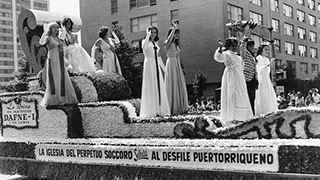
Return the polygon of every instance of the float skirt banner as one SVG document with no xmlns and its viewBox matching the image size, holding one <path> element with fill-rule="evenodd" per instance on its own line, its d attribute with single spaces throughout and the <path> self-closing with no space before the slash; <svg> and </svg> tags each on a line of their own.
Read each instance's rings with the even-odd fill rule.
<svg viewBox="0 0 320 180">
<path fill-rule="evenodd" d="M 38 144 L 35 149 L 36 159 L 44 161 L 65 162 L 69 162 L 91 164 L 101 164 L 124 165 L 141 166 L 154 167 L 169 168 L 209 170 L 240 171 L 271 172 L 277 172 L 279 169 L 278 146 L 268 147 L 223 147 L 168 147 L 114 146 L 100 146 L 80 145 Z"/>
</svg>

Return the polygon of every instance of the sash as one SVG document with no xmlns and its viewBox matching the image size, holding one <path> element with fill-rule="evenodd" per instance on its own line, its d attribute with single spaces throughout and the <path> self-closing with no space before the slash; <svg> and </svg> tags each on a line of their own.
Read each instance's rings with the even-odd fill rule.
<svg viewBox="0 0 320 180">
<path fill-rule="evenodd" d="M 154 48 L 155 59 L 156 67 L 157 79 L 158 93 L 159 101 L 159 105 L 161 105 L 161 96 L 160 87 L 159 72 L 158 58 L 157 53 L 157 48 L 155 45 Z"/>
</svg>

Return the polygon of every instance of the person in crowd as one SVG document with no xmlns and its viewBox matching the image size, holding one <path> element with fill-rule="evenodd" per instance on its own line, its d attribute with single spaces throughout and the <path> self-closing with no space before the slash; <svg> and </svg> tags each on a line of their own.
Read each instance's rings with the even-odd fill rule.
<svg viewBox="0 0 320 180">
<path fill-rule="evenodd" d="M 312 105 L 314 102 L 312 96 L 312 92 L 313 91 L 309 90 L 306 98 L 305 99 L 305 105 L 308 106 Z"/>
<path fill-rule="evenodd" d="M 185 77 L 183 71 L 182 63 L 180 57 L 179 34 L 179 30 L 177 24 L 173 21 L 173 27 L 169 29 L 168 33 L 167 38 L 164 43 L 167 57 L 166 66 L 165 81 L 167 94 L 170 108 L 170 112 L 172 115 L 177 114 L 185 114 L 188 110 L 188 98 Z"/>
<path fill-rule="evenodd" d="M 257 70 L 259 87 L 256 92 L 255 107 L 256 112 L 255 115 L 259 115 L 278 110 L 276 93 L 273 87 L 273 85 L 270 78 L 270 65 L 275 62 L 273 57 L 270 61 L 268 57 L 269 55 L 270 49 L 268 44 L 263 44 L 258 47 L 257 55 L 256 60 L 257 58 L 257 63 L 256 68 Z"/>
<path fill-rule="evenodd" d="M 249 39 L 249 38 L 251 34 L 251 27 L 253 26 L 245 26 L 245 31 L 244 36 L 241 41 L 240 48 L 240 54 L 243 61 L 244 66 L 244 70 L 243 70 L 246 82 L 247 90 L 253 114 L 255 114 L 255 104 L 254 104 L 256 96 L 256 91 L 258 88 L 257 72 L 256 67 L 256 59 L 255 59 L 253 51 L 254 47 L 254 41 Z"/>
<path fill-rule="evenodd" d="M 59 37 L 59 27 L 56 21 L 48 24 L 44 24 L 43 27 L 44 31 L 39 41 L 39 45 L 46 45 L 48 52 L 47 59 L 45 65 L 44 71 L 46 78 L 45 82 L 46 86 L 45 94 L 40 104 L 44 106 L 51 105 L 60 105 L 65 104 L 78 103 L 78 102 L 74 88 L 71 82 L 68 74 L 66 69 L 64 57 L 63 44 Z"/>
<path fill-rule="evenodd" d="M 320 104 L 320 94 L 318 93 L 318 89 L 317 88 L 313 88 L 312 91 L 312 96 L 314 103 L 313 104 L 315 105 Z"/>
<path fill-rule="evenodd" d="M 288 107 L 288 103 L 290 101 L 285 98 L 285 94 L 284 92 L 280 92 L 277 98 L 277 101 L 278 109 L 285 109 Z"/>
<path fill-rule="evenodd" d="M 221 121 L 227 126 L 231 126 L 237 123 L 245 121 L 253 118 L 253 114 L 248 95 L 243 69 L 242 61 L 241 57 L 236 54 L 238 47 L 238 40 L 232 37 L 225 40 L 225 51 L 223 51 L 223 41 L 220 39 L 217 40 L 219 47 L 215 52 L 214 59 L 219 62 L 223 62 L 226 67 L 223 74 L 222 78 L 221 93 Z"/>
<path fill-rule="evenodd" d="M 115 52 L 115 45 L 120 43 L 120 42 L 117 36 L 114 31 L 111 30 L 111 34 L 109 28 L 105 26 L 101 27 L 98 33 L 99 37 L 94 44 L 91 50 L 91 56 L 94 60 L 97 48 L 101 49 L 103 53 L 103 60 L 102 67 L 103 71 L 108 72 L 113 72 L 122 75 L 122 71 L 121 70 L 119 61 Z"/>
<path fill-rule="evenodd" d="M 66 58 L 68 61 L 70 65 L 70 72 L 77 73 L 96 72 L 96 68 L 92 59 L 82 47 L 78 45 L 77 38 L 72 34 L 73 24 L 74 24 L 70 17 L 64 17 L 64 18 L 61 24 L 62 24 L 62 33 L 60 36 L 64 43 L 64 50 Z"/>
<path fill-rule="evenodd" d="M 146 37 L 142 41 L 142 46 L 144 57 L 143 75 L 142 84 L 141 106 L 140 111 L 140 117 L 162 116 L 166 115 L 170 115 L 170 109 L 166 90 L 163 73 L 165 69 L 163 62 L 159 55 L 159 51 L 160 49 L 158 45 L 158 41 L 159 39 L 158 34 L 158 30 L 155 26 L 151 26 L 146 29 Z"/>
<path fill-rule="evenodd" d="M 296 105 L 296 107 L 301 107 L 305 106 L 305 101 L 303 96 L 302 93 L 298 92 L 297 91 L 297 96 L 295 101 Z"/>
</svg>

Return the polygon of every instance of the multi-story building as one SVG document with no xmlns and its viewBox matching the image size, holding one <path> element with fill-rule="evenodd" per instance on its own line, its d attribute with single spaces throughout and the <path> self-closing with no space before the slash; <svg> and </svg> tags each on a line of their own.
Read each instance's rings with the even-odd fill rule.
<svg viewBox="0 0 320 180">
<path fill-rule="evenodd" d="M 49 0 L 0 0 L 0 82 L 5 82 L 13 79 L 14 75 L 13 74 L 14 71 L 17 71 L 18 65 L 18 60 L 20 53 L 22 49 L 19 39 L 17 24 L 18 17 L 21 11 L 25 8 L 40 10 L 47 11 L 49 10 Z"/>
<path fill-rule="evenodd" d="M 317 43 L 320 39 L 320 32 L 318 27 L 320 26 L 320 0 L 197 0 L 112 0 L 106 1 L 88 0 L 80 0 L 80 14 L 83 22 L 82 31 L 82 45 L 89 51 L 94 42 L 98 38 L 97 33 L 99 29 L 102 25 L 110 26 L 115 23 L 121 24 L 127 38 L 131 39 L 133 43 L 137 48 L 140 53 L 137 57 L 136 62 L 142 62 L 143 58 L 142 51 L 140 51 L 141 41 L 144 37 L 146 27 L 153 24 L 159 28 L 160 45 L 163 50 L 163 42 L 171 25 L 171 19 L 179 20 L 181 53 L 181 58 L 185 67 L 187 84 L 191 85 L 195 73 L 200 69 L 207 77 L 208 88 L 205 95 L 214 95 L 214 90 L 220 86 L 224 65 L 213 60 L 213 54 L 217 47 L 216 39 L 221 38 L 226 39 L 231 33 L 229 28 L 225 24 L 239 20 L 251 20 L 259 24 L 252 34 L 257 46 L 264 41 L 273 37 L 275 46 L 276 67 L 279 68 L 284 64 L 289 68 L 295 68 L 297 73 L 297 77 L 303 79 L 311 79 L 319 72 L 319 60 Z M 166 60 L 164 49 L 161 54 L 163 60 Z"/>
</svg>

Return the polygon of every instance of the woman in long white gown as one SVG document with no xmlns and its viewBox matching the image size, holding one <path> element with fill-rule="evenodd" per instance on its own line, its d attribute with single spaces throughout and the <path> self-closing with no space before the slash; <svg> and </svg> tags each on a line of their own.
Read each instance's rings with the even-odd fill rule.
<svg viewBox="0 0 320 180">
<path fill-rule="evenodd" d="M 271 61 L 267 58 L 269 55 L 270 50 L 269 45 L 265 44 L 259 46 L 256 59 L 257 59 L 257 66 L 256 64 L 258 76 L 259 87 L 256 91 L 255 107 L 256 111 L 256 116 L 259 115 L 278 110 L 277 103 L 277 97 L 270 78 L 270 64 L 274 62 L 273 58 Z"/>
<path fill-rule="evenodd" d="M 167 93 L 171 114 L 183 114 L 187 112 L 188 108 L 188 100 L 186 84 L 185 77 L 183 72 L 182 65 L 180 59 L 179 33 L 179 30 L 174 22 L 173 25 L 175 26 L 169 29 L 168 36 L 165 42 L 166 53 L 167 57 L 166 66 L 165 80 Z"/>
<path fill-rule="evenodd" d="M 100 38 L 95 42 L 92 48 L 91 52 L 91 56 L 94 60 L 95 56 L 96 50 L 99 46 L 103 53 L 103 63 L 102 65 L 103 71 L 108 72 L 113 72 L 122 75 L 120 64 L 115 52 L 115 44 L 119 44 L 120 42 L 114 31 L 110 32 L 108 28 L 109 27 L 101 27 L 98 34 Z M 112 33 L 112 38 L 111 36 Z"/>
<path fill-rule="evenodd" d="M 253 118 L 252 108 L 251 107 L 247 91 L 245 79 L 243 69 L 242 61 L 241 57 L 236 54 L 236 51 L 238 47 L 238 41 L 234 38 L 228 38 L 225 42 L 226 51 L 222 51 L 222 47 L 223 43 L 221 39 L 218 39 L 219 47 L 216 51 L 214 55 L 214 59 L 219 62 L 223 62 L 226 67 L 223 74 L 222 78 L 221 93 L 221 118 L 222 122 L 227 126 L 232 126 L 236 123 L 246 121 Z"/>
<path fill-rule="evenodd" d="M 84 49 L 79 45 L 78 45 L 76 37 L 72 34 L 73 25 L 73 21 L 69 18 L 64 18 L 62 22 L 62 27 L 63 31 L 61 35 L 62 40 L 63 38 L 64 44 L 64 49 L 66 57 L 69 63 L 72 67 L 71 72 L 77 73 L 96 72 L 96 68 L 92 59 Z"/>
<path fill-rule="evenodd" d="M 152 27 L 148 27 L 146 31 L 147 33 L 146 37 L 142 41 L 142 45 L 144 56 L 143 78 L 142 87 L 141 104 L 140 113 L 140 117 L 146 117 L 157 116 L 170 115 L 170 110 L 166 91 L 164 79 L 164 65 L 159 55 L 159 51 L 160 49 L 158 45 L 158 29 L 153 26 Z"/>
</svg>

